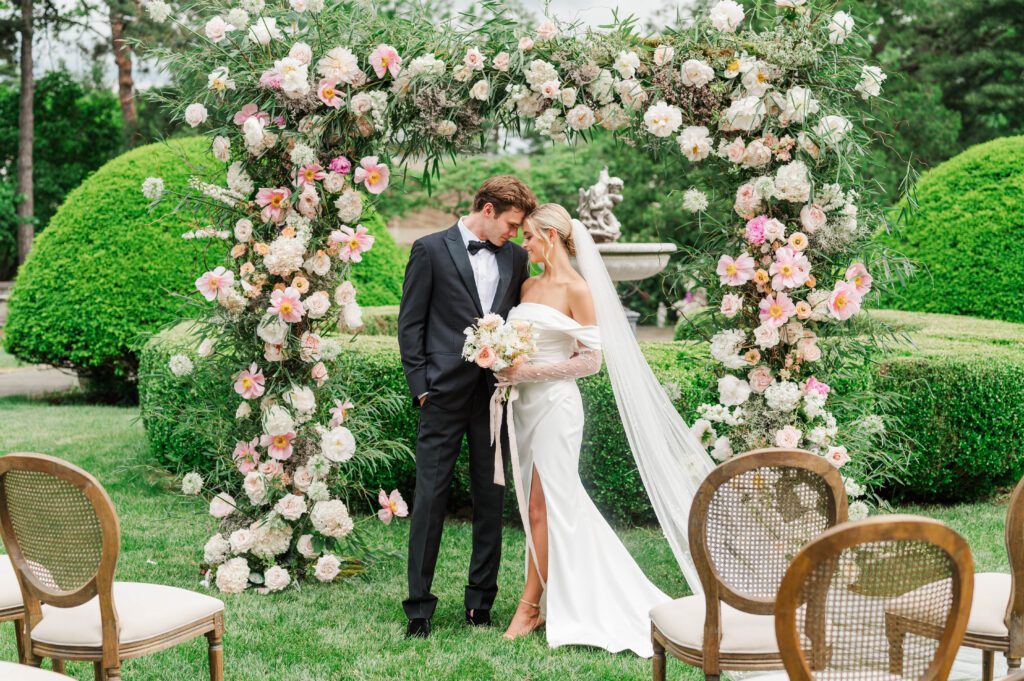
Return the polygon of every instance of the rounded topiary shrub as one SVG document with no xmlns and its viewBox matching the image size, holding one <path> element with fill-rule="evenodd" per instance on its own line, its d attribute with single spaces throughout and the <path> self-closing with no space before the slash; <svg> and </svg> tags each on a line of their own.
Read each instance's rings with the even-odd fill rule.
<svg viewBox="0 0 1024 681">
<path fill-rule="evenodd" d="M 149 176 L 162 177 L 167 190 L 184 188 L 192 175 L 204 176 L 221 165 L 210 156 L 206 139 L 188 138 L 141 147 L 111 160 L 71 193 L 35 244 L 27 262 L 21 268 L 10 299 L 5 344 L 7 351 L 25 361 L 69 368 L 90 377 L 108 393 L 131 385 L 139 362 L 136 355 L 140 333 L 155 330 L 182 317 L 195 315 L 206 308 L 187 304 L 173 294 L 193 294 L 196 276 L 219 262 L 227 249 L 212 239 L 198 247 L 180 236 L 196 226 L 189 211 L 180 210 L 174 196 L 166 196 L 152 210 L 141 192 L 142 182 Z M 387 232 L 380 216 L 372 213 L 364 222 L 377 241 L 353 275 L 363 305 L 393 305 L 399 302 L 406 255 Z"/>
<path fill-rule="evenodd" d="M 185 186 L 190 176 L 213 168 L 215 162 L 209 152 L 209 143 L 199 137 L 139 147 L 105 164 L 70 193 L 35 243 L 27 261 L 21 266 L 10 300 L 5 344 L 7 351 L 25 361 L 67 367 L 106 383 L 115 377 L 132 378 L 137 364 L 133 349 L 140 332 L 161 326 L 183 314 L 182 302 L 171 293 L 186 293 L 193 288 L 199 266 L 195 247 L 180 236 L 191 228 L 185 213 L 175 211 L 176 201 L 168 196 L 152 210 L 140 187 L 148 176 L 162 177 L 167 187 Z M 214 253 L 208 256 L 217 260 L 223 255 Z"/>
<path fill-rule="evenodd" d="M 1024 167 L 1020 160 L 1024 154 L 1024 136 L 997 139 L 974 147 L 922 175 L 915 188 L 917 207 L 897 233 L 880 235 L 879 239 L 917 263 L 919 271 L 906 287 L 885 299 L 881 305 L 897 309 L 970 315 L 991 319 L 1024 322 L 1024 310 L 1016 294 L 1024 285 Z M 895 210 L 907 209 L 908 203 L 905 199 Z"/>
</svg>

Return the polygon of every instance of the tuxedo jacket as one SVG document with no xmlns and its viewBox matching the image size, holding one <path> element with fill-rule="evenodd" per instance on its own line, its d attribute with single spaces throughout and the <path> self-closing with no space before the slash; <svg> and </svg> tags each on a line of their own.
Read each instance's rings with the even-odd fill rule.
<svg viewBox="0 0 1024 681">
<path fill-rule="evenodd" d="M 428 392 L 431 403 L 448 410 L 458 410 L 465 407 L 479 382 L 486 379 L 493 388 L 493 373 L 461 358 L 466 329 L 484 314 L 475 282 L 469 254 L 457 223 L 449 229 L 422 237 L 414 242 L 406 269 L 398 321 L 398 338 L 403 368 L 414 404 L 419 405 L 418 396 Z M 495 254 L 500 278 L 490 311 L 503 317 L 519 302 L 522 285 L 529 275 L 529 258 L 523 247 L 508 241 Z"/>
</svg>

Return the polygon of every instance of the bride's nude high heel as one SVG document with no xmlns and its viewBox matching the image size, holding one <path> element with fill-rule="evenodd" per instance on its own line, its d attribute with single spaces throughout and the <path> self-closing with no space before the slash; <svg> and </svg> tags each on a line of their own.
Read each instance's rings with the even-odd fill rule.
<svg viewBox="0 0 1024 681">
<path fill-rule="evenodd" d="M 502 639 L 510 641 L 533 632 L 540 628 L 544 625 L 546 620 L 540 616 L 540 607 L 539 603 L 533 603 L 521 598 L 520 602 L 535 609 L 536 613 L 534 616 L 536 620 L 535 624 L 531 627 L 517 634 L 511 636 L 507 631 L 503 634 Z"/>
</svg>

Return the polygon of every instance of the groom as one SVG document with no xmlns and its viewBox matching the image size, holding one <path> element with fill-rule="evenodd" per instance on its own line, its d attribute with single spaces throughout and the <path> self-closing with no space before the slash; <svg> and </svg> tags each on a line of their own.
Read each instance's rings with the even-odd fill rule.
<svg viewBox="0 0 1024 681">
<path fill-rule="evenodd" d="M 414 403 L 421 410 L 416 448 L 416 483 L 409 540 L 408 563 L 409 596 L 402 604 L 409 620 L 406 636 L 429 637 L 431 617 L 438 601 L 431 591 L 453 472 L 464 435 L 468 440 L 473 511 L 472 553 L 465 596 L 466 622 L 472 625 L 490 625 L 490 609 L 496 595 L 501 546 L 501 528 L 504 487 L 494 484 L 494 454 L 490 443 L 489 400 L 495 381 L 492 373 L 462 359 L 465 329 L 488 312 L 504 316 L 519 302 L 520 288 L 529 275 L 528 254 L 519 246 L 510 242 L 537 204 L 534 194 L 524 183 L 512 176 L 494 176 L 483 183 L 475 195 L 471 213 L 446 230 L 423 237 L 413 244 L 405 275 L 398 324 L 398 337 L 403 367 Z"/>
</svg>

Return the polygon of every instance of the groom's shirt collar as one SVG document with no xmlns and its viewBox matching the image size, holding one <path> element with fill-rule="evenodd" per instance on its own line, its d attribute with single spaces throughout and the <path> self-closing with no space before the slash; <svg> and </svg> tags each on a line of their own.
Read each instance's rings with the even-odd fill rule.
<svg viewBox="0 0 1024 681">
<path fill-rule="evenodd" d="M 462 217 L 460 217 L 457 222 L 465 247 L 468 249 L 469 242 L 480 240 L 476 235 L 471 232 L 465 224 Z"/>
</svg>

